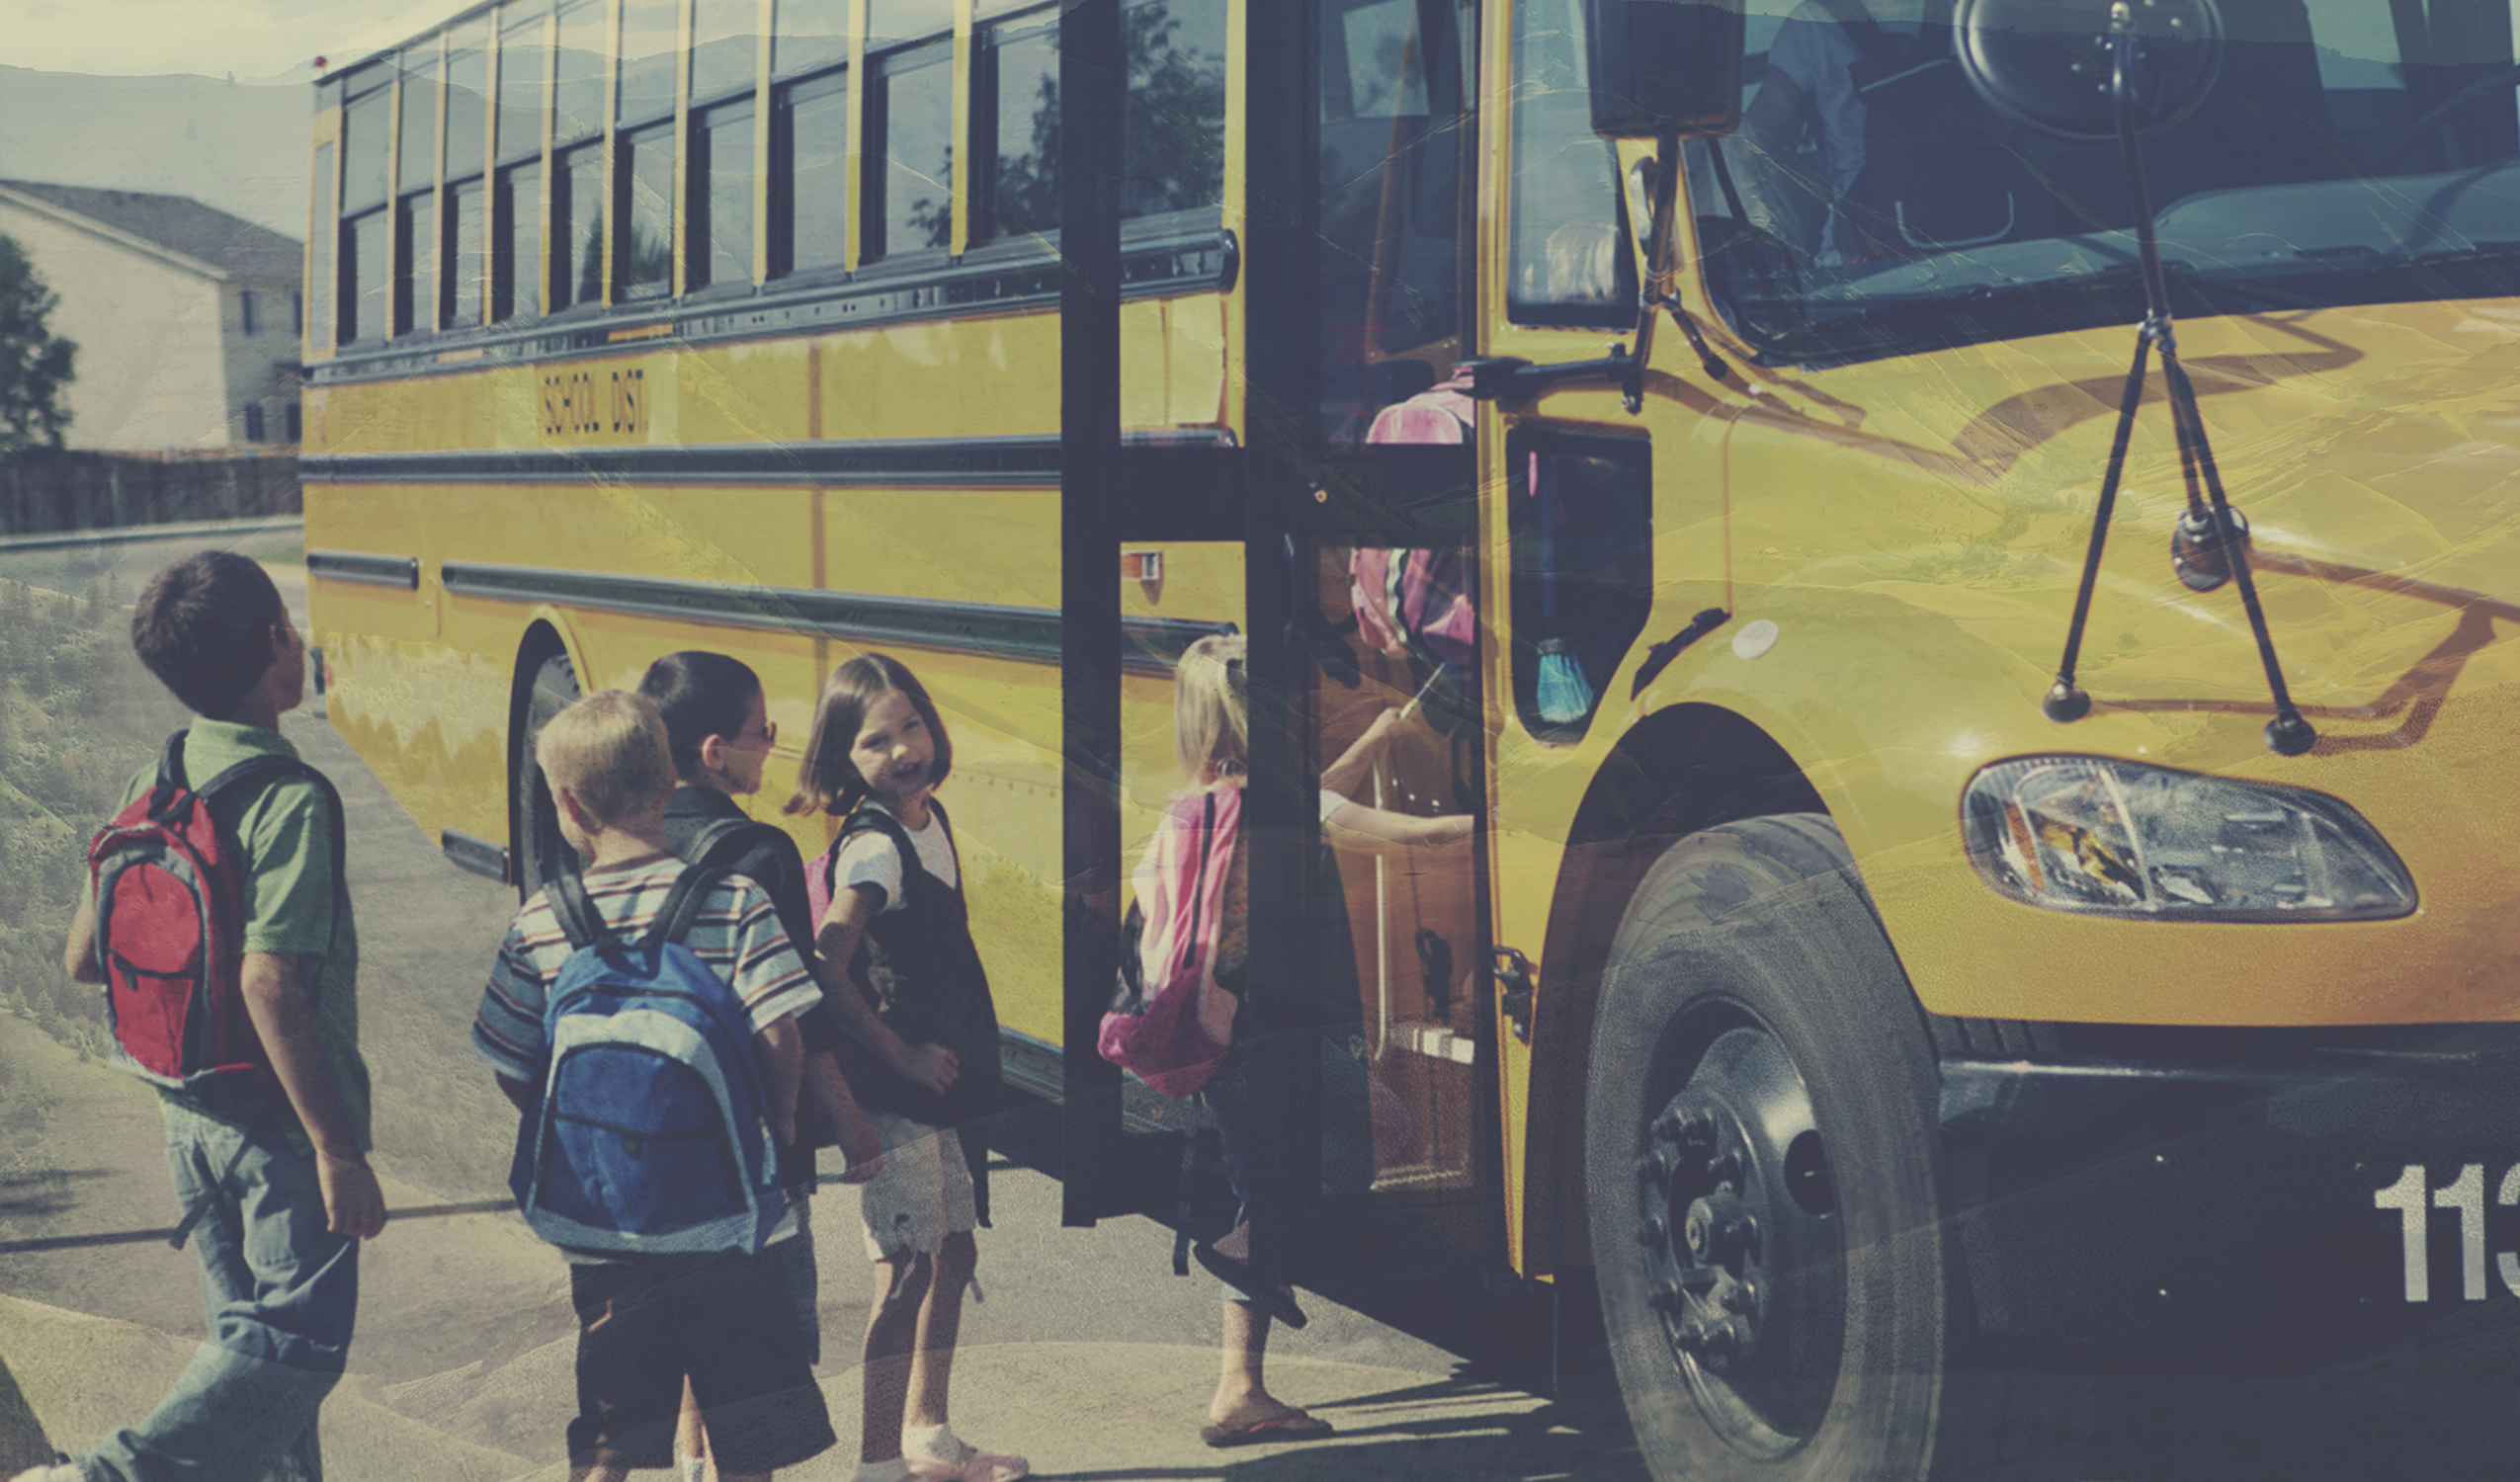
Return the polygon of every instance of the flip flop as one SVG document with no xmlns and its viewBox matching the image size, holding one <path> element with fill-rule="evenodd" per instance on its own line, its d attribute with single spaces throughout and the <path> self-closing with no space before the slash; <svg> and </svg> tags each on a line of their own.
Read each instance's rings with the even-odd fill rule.
<svg viewBox="0 0 2520 1482">
<path fill-rule="evenodd" d="M 1193 1254 L 1204 1269 L 1247 1297 L 1272 1319 L 1291 1329 L 1302 1329 L 1309 1320 L 1294 1299 L 1291 1289 L 1281 1284 L 1263 1281 L 1256 1277 L 1246 1263 L 1236 1261 L 1216 1251 L 1209 1244 L 1193 1246 Z"/>
<path fill-rule="evenodd" d="M 1201 1430 L 1201 1439 L 1209 1447 L 1223 1448 L 1254 1444 L 1323 1439 L 1336 1433 L 1331 1425 L 1300 1409 L 1281 1415 L 1237 1426 L 1208 1425 Z"/>
</svg>

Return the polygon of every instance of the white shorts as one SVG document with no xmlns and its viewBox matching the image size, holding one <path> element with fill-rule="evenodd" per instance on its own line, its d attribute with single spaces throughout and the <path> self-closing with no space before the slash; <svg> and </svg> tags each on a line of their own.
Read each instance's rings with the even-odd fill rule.
<svg viewBox="0 0 2520 1482">
<path fill-rule="evenodd" d="M 867 1249 L 872 1261 L 890 1261 L 934 1252 L 948 1235 L 972 1231 L 977 1225 L 972 1182 L 959 1135 L 892 1112 L 868 1108 L 867 1113 L 884 1148 L 883 1168 L 861 1191 Z"/>
</svg>

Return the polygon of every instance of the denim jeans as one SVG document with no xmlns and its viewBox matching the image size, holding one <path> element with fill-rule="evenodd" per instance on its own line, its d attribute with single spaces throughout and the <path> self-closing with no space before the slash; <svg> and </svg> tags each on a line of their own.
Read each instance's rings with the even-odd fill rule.
<svg viewBox="0 0 2520 1482">
<path fill-rule="evenodd" d="M 217 1189 L 190 1238 L 202 1268 L 210 1338 L 147 1420 L 117 1432 L 76 1461 L 89 1482 L 321 1482 L 316 1412 L 342 1373 L 352 1337 L 357 1295 L 357 1239 L 329 1234 L 314 1156 L 266 1119 L 251 1130 L 167 1101 L 163 1106 L 177 1208 L 188 1210 L 206 1190 Z"/>
</svg>

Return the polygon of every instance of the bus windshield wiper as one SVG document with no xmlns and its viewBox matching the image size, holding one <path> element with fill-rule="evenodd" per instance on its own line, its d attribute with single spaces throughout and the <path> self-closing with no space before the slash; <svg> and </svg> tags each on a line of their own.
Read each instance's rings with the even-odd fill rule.
<svg viewBox="0 0 2520 1482">
<path fill-rule="evenodd" d="M 1944 289 L 1853 304 L 1844 313 L 1821 312 L 1812 328 L 1862 328 L 1892 325 L 1984 309 L 2038 306 L 2141 288 L 2142 280 L 2140 264 L 2122 264 L 2085 272 L 2039 279 L 1957 285 Z M 2192 277 L 2181 263 L 2173 265 L 2183 278 Z"/>
</svg>

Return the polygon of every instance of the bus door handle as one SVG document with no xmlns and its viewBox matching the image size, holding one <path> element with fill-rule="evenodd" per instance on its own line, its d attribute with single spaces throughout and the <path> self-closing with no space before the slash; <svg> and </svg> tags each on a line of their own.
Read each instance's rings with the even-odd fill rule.
<svg viewBox="0 0 2520 1482">
<path fill-rule="evenodd" d="M 1518 1040 L 1527 1045 L 1531 1043 L 1536 987 L 1528 958 L 1518 948 L 1499 946 L 1491 948 L 1491 961 L 1487 970 L 1501 990 L 1501 1007 Z"/>
</svg>

